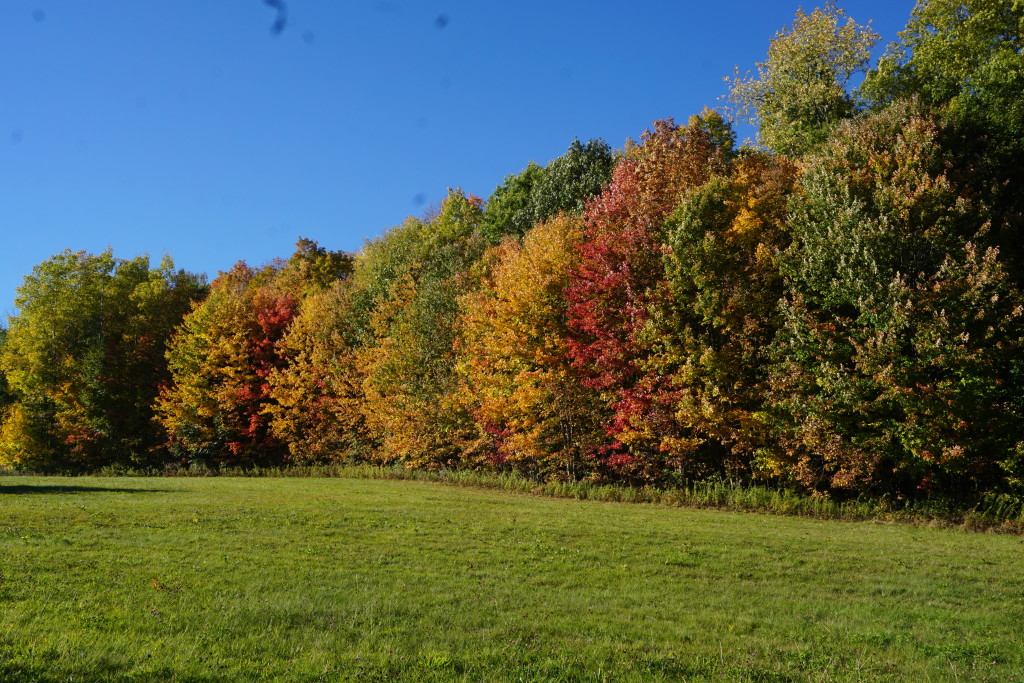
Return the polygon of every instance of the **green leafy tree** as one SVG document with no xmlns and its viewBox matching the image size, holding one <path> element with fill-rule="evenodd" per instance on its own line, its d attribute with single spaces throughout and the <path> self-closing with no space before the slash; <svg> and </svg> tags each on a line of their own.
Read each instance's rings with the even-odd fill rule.
<svg viewBox="0 0 1024 683">
<path fill-rule="evenodd" d="M 113 464 L 144 466 L 162 463 L 164 435 L 153 419 L 152 405 L 160 384 L 169 378 L 164 356 L 168 338 L 193 302 L 206 293 L 202 278 L 176 269 L 168 257 L 156 268 L 150 268 L 148 258 L 116 259 L 109 250 L 99 255 L 66 251 L 38 265 L 19 288 L 16 303 L 20 313 L 10 319 L 9 333 L 0 353 L 0 366 L 7 378 L 14 401 L 7 412 L 0 437 L 0 460 L 10 465 L 41 470 L 75 469 L 82 470 Z"/>
<path fill-rule="evenodd" d="M 1019 190 L 1024 183 L 1024 60 L 1024 2 L 1004 0 L 922 0 L 917 3 L 906 28 L 868 76 L 862 89 L 868 101 L 877 109 L 902 99 L 917 98 L 923 105 L 937 112 L 944 122 L 944 144 L 950 151 L 951 174 L 960 184 L 972 188 L 991 220 L 990 230 L 1001 247 L 1018 285 L 1024 282 L 1024 194 Z"/>
<path fill-rule="evenodd" d="M 999 102 L 1010 109 L 993 110 L 990 115 L 1001 118 L 1010 115 L 1019 120 L 1022 104 L 1019 98 L 1024 58 L 1024 3 L 1010 0 L 918 0 L 906 27 L 866 79 L 862 93 L 877 106 L 896 99 L 916 96 L 930 106 L 957 100 L 963 102 L 977 98 L 992 104 Z"/>
<path fill-rule="evenodd" d="M 611 178 L 615 157 L 607 144 L 601 139 L 593 139 L 584 144 L 575 139 L 564 154 L 543 167 L 532 162 L 521 173 L 508 176 L 503 184 L 496 189 L 488 201 L 481 228 L 482 234 L 492 243 L 496 243 L 507 235 L 522 236 L 533 226 L 561 212 L 580 214 L 590 198 L 598 194 Z"/>
<path fill-rule="evenodd" d="M 487 208 L 482 227 L 482 233 L 493 243 L 497 243 L 506 235 L 524 235 L 535 222 L 535 210 L 534 195 L 536 187 L 545 176 L 545 169 L 531 161 L 524 170 L 517 174 L 509 175 L 494 191 L 488 200 Z"/>
<path fill-rule="evenodd" d="M 789 244 L 788 203 L 797 176 L 796 167 L 783 158 L 759 152 L 748 152 L 707 182 L 687 193 L 666 232 L 665 268 L 670 294 L 657 308 L 641 336 L 651 353 L 644 366 L 647 372 L 666 377 L 674 389 L 674 421 L 686 427 L 699 443 L 698 454 L 690 459 L 686 473 L 691 476 L 713 473 L 748 476 L 750 466 L 759 467 L 756 457 L 770 441 L 761 415 L 767 392 L 768 352 L 781 324 L 778 303 L 784 288 L 777 255 Z"/>
<path fill-rule="evenodd" d="M 775 416 L 782 467 L 807 488 L 820 491 L 852 490 L 917 496 L 932 491 L 961 496 L 1006 485 L 1003 466 L 1013 461 L 1021 435 L 1018 405 L 1022 327 L 1020 298 L 988 237 L 986 215 L 951 178 L 940 124 L 912 103 L 901 102 L 867 119 L 844 125 L 819 155 L 807 160 L 789 223 L 793 242 L 781 261 L 789 289 L 782 303 L 783 327 L 773 347 L 777 362 L 772 371 L 771 410 Z"/>
<path fill-rule="evenodd" d="M 581 214 L 591 198 L 597 195 L 610 180 L 617 157 L 603 139 L 590 139 L 585 144 L 575 139 L 564 154 L 553 160 L 545 167 L 543 175 L 535 186 L 532 198 L 534 224 L 552 218 L 559 213 Z"/>
<path fill-rule="evenodd" d="M 808 15 L 799 9 L 792 27 L 782 28 L 771 41 L 766 61 L 757 65 L 757 76 L 740 76 L 738 71 L 732 80 L 728 100 L 739 119 L 758 125 L 760 142 L 769 149 L 780 154 L 799 155 L 822 143 L 835 124 L 856 112 L 856 100 L 849 90 L 850 81 L 855 75 L 867 72 L 871 50 L 879 37 L 867 26 L 858 25 L 831 1 Z"/>
</svg>

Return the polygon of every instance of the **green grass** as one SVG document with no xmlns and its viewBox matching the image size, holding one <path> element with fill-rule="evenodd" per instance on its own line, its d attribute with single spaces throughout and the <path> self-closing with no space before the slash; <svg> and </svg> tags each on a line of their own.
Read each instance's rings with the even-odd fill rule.
<svg viewBox="0 0 1024 683">
<path fill-rule="evenodd" d="M 412 481 L 260 478 L 80 478 L 3 477 L 0 485 L 0 680 L 527 680 L 1024 680 L 1024 538 L 875 522 L 842 522 L 736 512 L 560 499 Z"/>
<path fill-rule="evenodd" d="M 668 506 L 723 509 L 822 519 L 887 521 L 977 531 L 994 531 L 1024 535 L 1024 499 L 1006 494 L 985 493 L 972 504 L 940 498 L 909 500 L 874 497 L 840 500 L 800 492 L 790 488 L 746 482 L 696 481 L 677 486 L 633 486 L 623 483 L 604 484 L 591 481 L 541 481 L 513 472 L 461 469 L 411 469 L 398 465 L 384 466 L 361 463 L 238 469 L 174 468 L 154 470 L 108 467 L 97 472 L 98 476 L 191 477 L 225 476 L 289 478 L 300 477 L 330 477 L 440 482 L 460 486 L 528 493 L 553 497 L 610 502 L 654 503 Z M 0 468 L 0 477 L 32 474 Z"/>
</svg>

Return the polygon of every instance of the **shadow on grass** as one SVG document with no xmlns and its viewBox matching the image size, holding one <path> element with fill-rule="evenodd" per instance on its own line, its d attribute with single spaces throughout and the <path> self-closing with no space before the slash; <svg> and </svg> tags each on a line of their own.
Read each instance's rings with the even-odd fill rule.
<svg viewBox="0 0 1024 683">
<path fill-rule="evenodd" d="M 7 494 L 52 494 L 106 492 L 131 493 L 159 493 L 169 491 L 165 489 L 133 488 L 122 488 L 95 486 L 69 485 L 54 485 L 50 484 L 38 485 L 7 485 L 0 483 L 0 495 Z"/>
</svg>

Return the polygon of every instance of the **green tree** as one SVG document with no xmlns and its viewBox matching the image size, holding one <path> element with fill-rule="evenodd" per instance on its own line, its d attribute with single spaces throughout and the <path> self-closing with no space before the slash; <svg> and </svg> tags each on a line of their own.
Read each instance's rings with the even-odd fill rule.
<svg viewBox="0 0 1024 683">
<path fill-rule="evenodd" d="M 761 415 L 766 398 L 769 350 L 781 324 L 778 303 L 784 288 L 777 255 L 789 244 L 788 205 L 797 176 L 796 167 L 782 157 L 747 151 L 728 168 L 686 194 L 667 231 L 665 266 L 671 296 L 662 301 L 641 336 L 651 351 L 645 370 L 668 377 L 675 390 L 673 405 L 675 420 L 688 428 L 701 443 L 704 471 L 727 472 L 731 475 L 747 475 L 750 465 L 765 470 L 764 464 L 755 459 L 770 440 Z M 695 462 L 688 472 L 701 474 Z"/>
<path fill-rule="evenodd" d="M 869 27 L 857 24 L 831 1 L 809 14 L 798 10 L 793 26 L 784 28 L 771 40 L 766 61 L 757 65 L 757 76 L 739 76 L 738 69 L 732 80 L 728 99 L 734 112 L 740 119 L 758 126 L 760 142 L 776 153 L 794 155 L 803 153 L 822 143 L 836 123 L 856 112 L 856 99 L 848 90 L 852 77 L 867 71 L 871 50 L 879 37 Z"/>
<path fill-rule="evenodd" d="M 450 192 L 436 217 L 428 221 L 410 221 L 375 244 L 364 259 L 358 260 L 353 285 L 378 292 L 369 308 L 369 334 L 357 353 L 359 371 L 364 375 L 364 417 L 370 434 L 380 442 L 380 458 L 402 461 L 410 465 L 450 464 L 458 461 L 476 433 L 469 409 L 462 401 L 457 364 L 459 297 L 472 287 L 471 271 L 486 247 L 479 229 L 483 214 L 481 201 L 456 190 Z M 369 272 L 360 272 L 364 263 Z"/>
<path fill-rule="evenodd" d="M 1020 351 L 1023 334 L 1021 301 L 990 239 L 986 212 L 952 181 L 941 125 L 911 102 L 898 102 L 879 114 L 843 125 L 821 153 L 809 159 L 790 209 L 791 245 L 781 260 L 788 287 L 782 303 L 783 326 L 773 346 L 770 401 L 783 468 L 807 488 L 918 495 L 931 491 L 960 496 L 1006 485 L 1004 466 L 1013 463 L 1019 440 Z"/>
<path fill-rule="evenodd" d="M 494 191 L 488 200 L 487 207 L 481 231 L 491 243 L 498 243 L 506 235 L 524 235 L 535 222 L 535 208 L 533 200 L 533 194 L 539 182 L 545 175 L 545 169 L 531 161 L 524 170 L 517 174 L 509 175 Z"/>
<path fill-rule="evenodd" d="M 951 177 L 974 193 L 992 221 L 990 228 L 1019 286 L 1024 282 L 1024 194 L 1019 190 L 1024 183 L 1024 61 L 1024 2 L 1006 0 L 920 0 L 916 5 L 907 26 L 867 78 L 861 91 L 876 110 L 902 99 L 917 98 L 944 121 L 944 144 L 950 151 Z"/>
<path fill-rule="evenodd" d="M 148 258 L 116 259 L 109 250 L 99 255 L 66 251 L 38 265 L 19 288 L 15 303 L 20 313 L 10 319 L 9 333 L 0 353 L 0 363 L 15 400 L 7 414 L 0 437 L 0 461 L 39 470 L 86 469 L 113 464 L 144 466 L 158 463 L 166 457 L 160 449 L 165 439 L 153 417 L 152 405 L 160 384 L 169 378 L 164 356 L 168 338 L 192 303 L 206 292 L 202 278 L 174 268 L 168 257 L 156 268 L 150 268 Z"/>
<path fill-rule="evenodd" d="M 1010 108 L 990 112 L 992 116 L 1003 118 L 1010 115 L 1019 120 L 1024 103 L 1020 102 L 1021 80 L 1024 75 L 1024 4 L 1017 0 L 918 0 L 906 27 L 865 80 L 862 94 L 877 106 L 896 99 L 915 95 L 929 105 L 937 105 L 959 99 L 963 101 L 976 98 L 991 103 L 1000 102 Z"/>
<path fill-rule="evenodd" d="M 522 236 L 533 226 L 563 212 L 580 214 L 588 200 L 599 193 L 610 180 L 615 157 L 608 145 L 601 139 L 593 139 L 584 144 L 575 139 L 564 154 L 543 167 L 531 162 L 521 173 L 508 176 L 489 198 L 481 227 L 482 234 L 494 245 L 507 235 Z"/>
</svg>

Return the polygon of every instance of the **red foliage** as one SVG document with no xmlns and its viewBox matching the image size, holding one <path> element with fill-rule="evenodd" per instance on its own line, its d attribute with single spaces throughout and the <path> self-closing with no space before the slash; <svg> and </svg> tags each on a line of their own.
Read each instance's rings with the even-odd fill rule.
<svg viewBox="0 0 1024 683">
<path fill-rule="evenodd" d="M 299 301 L 292 295 L 276 295 L 260 292 L 253 299 L 252 305 L 255 311 L 256 334 L 249 342 L 249 354 L 255 373 L 262 378 L 266 378 L 274 369 L 282 366 L 282 360 L 278 352 L 277 345 L 298 313 Z"/>
<path fill-rule="evenodd" d="M 283 368 L 286 361 L 282 356 L 278 345 L 298 312 L 300 302 L 294 296 L 269 292 L 261 289 L 255 292 L 249 302 L 252 324 L 247 345 L 247 360 L 252 372 L 251 379 L 235 389 L 236 411 L 233 431 L 242 438 L 228 441 L 226 445 L 233 455 L 259 460 L 260 456 L 281 451 L 284 447 L 272 434 L 270 428 L 271 418 L 264 409 L 271 400 L 269 378 L 273 371 Z"/>
<path fill-rule="evenodd" d="M 667 378 L 646 374 L 642 365 L 646 352 L 640 337 L 653 309 L 668 298 L 663 262 L 662 228 L 686 190 L 700 184 L 724 164 L 732 148 L 722 143 L 720 119 L 711 122 L 696 116 L 687 127 L 677 127 L 671 119 L 654 123 L 654 131 L 645 132 L 640 144 L 615 169 L 612 180 L 586 210 L 586 232 L 579 266 L 573 271 L 567 292 L 570 353 L 587 386 L 601 392 L 609 411 L 606 426 L 609 436 L 627 442 L 639 421 L 670 422 L 674 394 Z M 660 448 L 631 443 L 628 454 L 622 443 L 617 443 L 604 462 L 615 471 L 633 463 L 634 458 L 648 459 Z"/>
</svg>

